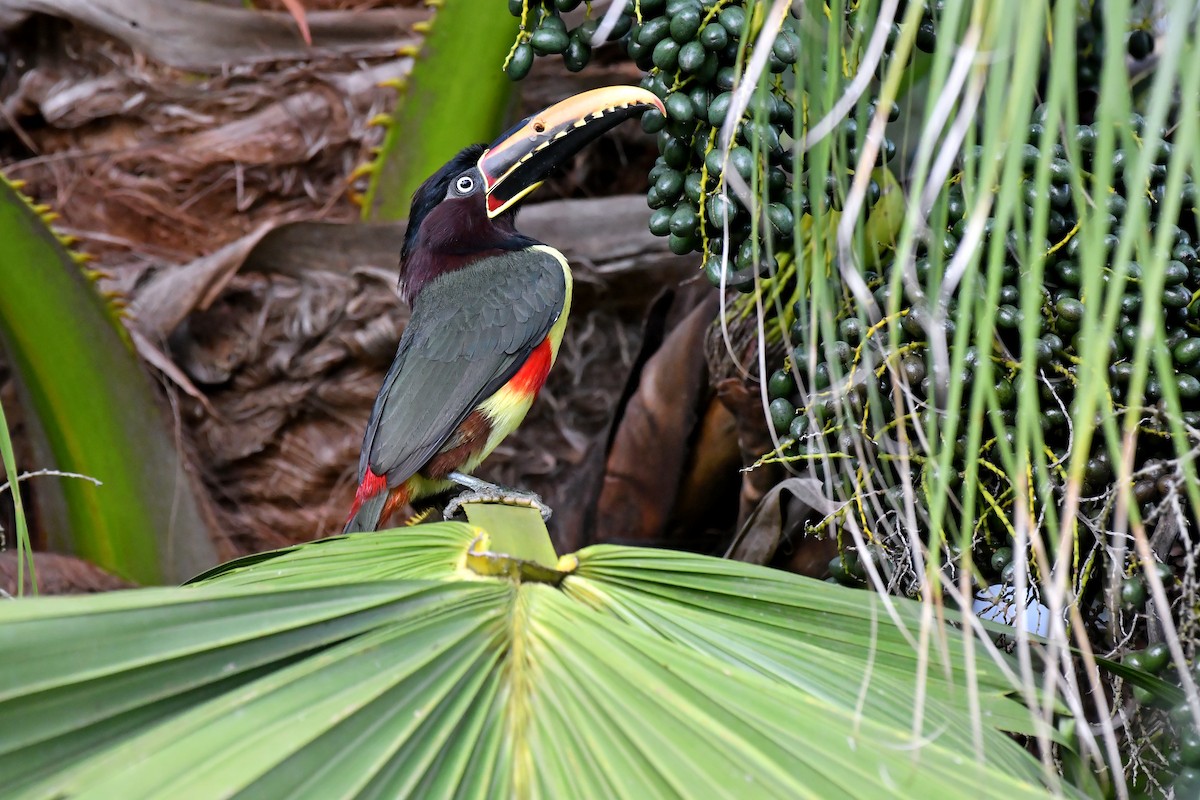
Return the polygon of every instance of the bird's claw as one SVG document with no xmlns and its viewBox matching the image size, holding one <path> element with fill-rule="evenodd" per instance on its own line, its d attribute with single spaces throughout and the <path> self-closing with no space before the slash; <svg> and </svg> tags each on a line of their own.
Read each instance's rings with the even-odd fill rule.
<svg viewBox="0 0 1200 800">
<path fill-rule="evenodd" d="M 552 517 L 552 510 L 536 493 L 512 489 L 505 487 L 494 486 L 490 488 L 470 490 L 462 493 L 451 499 L 443 511 L 443 518 L 450 521 L 463 506 L 472 503 L 498 503 L 526 507 L 536 509 L 546 522 Z"/>
</svg>

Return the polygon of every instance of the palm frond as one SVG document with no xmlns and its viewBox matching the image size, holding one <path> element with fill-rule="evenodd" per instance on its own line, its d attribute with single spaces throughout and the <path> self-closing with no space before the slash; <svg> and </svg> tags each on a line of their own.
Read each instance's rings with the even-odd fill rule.
<svg viewBox="0 0 1200 800">
<path fill-rule="evenodd" d="M 910 638 L 920 610 L 905 600 L 892 602 L 758 567 L 696 556 L 619 547 L 593 547 L 565 560 L 555 583 L 479 575 L 468 567 L 468 552 L 482 532 L 473 525 L 442 523 L 321 541 L 234 563 L 179 589 L 138 590 L 94 597 L 0 604 L 0 646 L 20 655 L 0 676 L 0 765 L 9 797 L 327 797 L 466 796 L 562 797 L 731 796 L 796 797 L 1045 797 L 1041 765 L 1002 733 L 1037 727 L 1022 705 L 1009 699 L 1003 671 L 980 667 L 986 731 L 981 753 L 963 752 L 969 730 L 961 643 L 948 634 L 931 672 L 922 725 L 914 732 L 915 650 Z"/>
</svg>

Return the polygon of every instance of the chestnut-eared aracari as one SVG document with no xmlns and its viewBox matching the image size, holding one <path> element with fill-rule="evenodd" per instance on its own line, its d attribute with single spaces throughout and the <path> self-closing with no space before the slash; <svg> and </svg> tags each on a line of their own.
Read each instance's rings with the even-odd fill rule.
<svg viewBox="0 0 1200 800">
<path fill-rule="evenodd" d="M 345 532 L 377 530 L 399 507 L 461 485 L 474 486 L 470 473 L 522 422 L 557 356 L 571 304 L 572 278 L 566 258 L 558 251 L 515 230 L 517 204 L 543 182 L 549 172 L 608 129 L 651 107 L 663 110 L 663 104 L 649 91 L 623 85 L 593 90 L 571 97 L 525 120 L 489 146 L 467 146 L 414 193 L 400 260 L 401 296 L 413 311 L 373 408 L 365 435 L 358 471 L 358 487 Z"/>
</svg>

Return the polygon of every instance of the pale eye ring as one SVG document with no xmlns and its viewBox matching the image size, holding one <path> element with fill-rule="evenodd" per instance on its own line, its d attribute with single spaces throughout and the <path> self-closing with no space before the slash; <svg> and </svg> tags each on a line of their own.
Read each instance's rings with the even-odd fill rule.
<svg viewBox="0 0 1200 800">
<path fill-rule="evenodd" d="M 469 176 L 465 175 L 459 177 L 456 183 L 456 187 L 457 191 L 464 194 L 468 193 L 474 189 L 474 180 Z"/>
</svg>

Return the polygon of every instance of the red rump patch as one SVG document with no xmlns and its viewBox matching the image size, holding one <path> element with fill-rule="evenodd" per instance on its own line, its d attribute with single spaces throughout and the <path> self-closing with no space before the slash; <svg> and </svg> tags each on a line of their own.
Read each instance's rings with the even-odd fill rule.
<svg viewBox="0 0 1200 800">
<path fill-rule="evenodd" d="M 375 474 L 368 465 L 362 481 L 357 489 L 355 499 L 348 517 L 353 518 L 365 501 L 386 489 L 386 480 L 385 476 Z"/>
<path fill-rule="evenodd" d="M 552 361 L 552 352 L 549 337 L 538 345 L 515 375 L 509 380 L 507 387 L 520 394 L 531 394 L 536 395 L 544 383 L 550 370 Z"/>
</svg>

